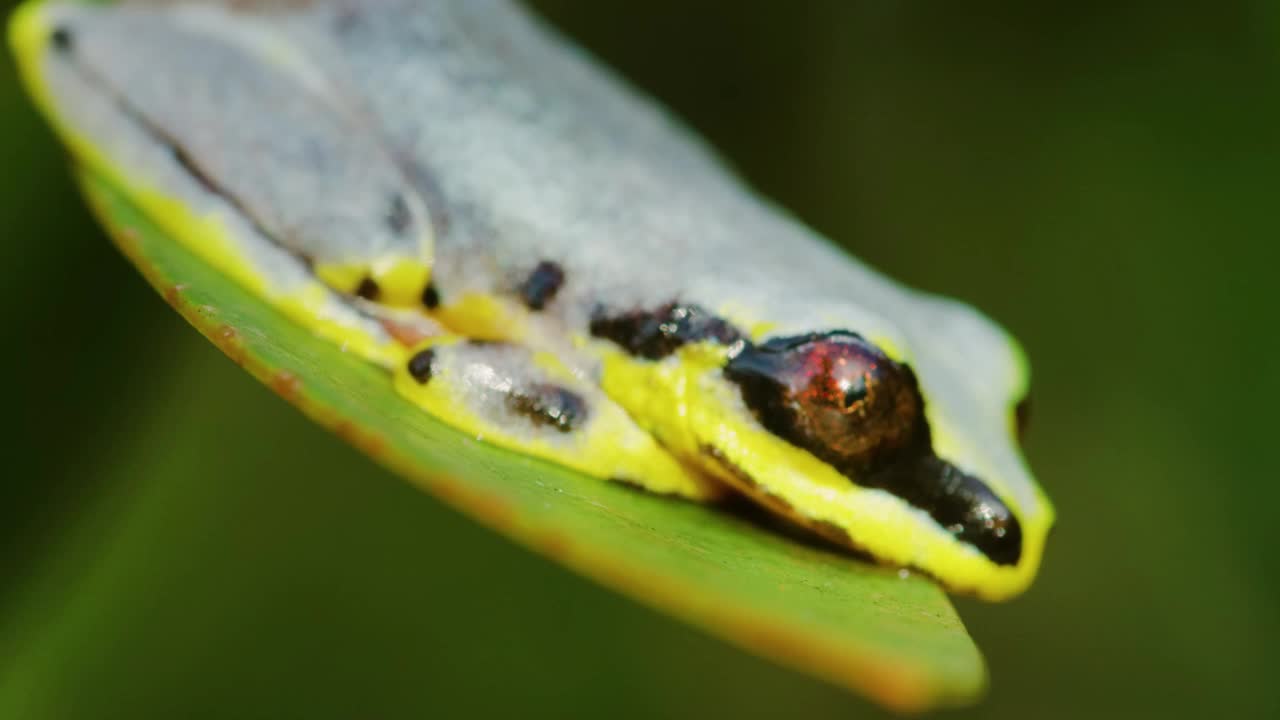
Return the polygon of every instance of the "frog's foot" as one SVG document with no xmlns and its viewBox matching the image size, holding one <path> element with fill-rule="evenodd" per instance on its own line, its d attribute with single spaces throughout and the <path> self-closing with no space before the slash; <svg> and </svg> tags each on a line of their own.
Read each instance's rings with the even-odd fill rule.
<svg viewBox="0 0 1280 720">
<path fill-rule="evenodd" d="M 439 419 L 486 442 L 548 460 L 596 477 L 632 484 L 654 492 L 707 500 L 721 494 L 721 484 L 680 463 L 597 387 L 573 373 L 554 356 L 512 344 L 470 341 L 456 336 L 434 337 L 418 345 L 396 372 L 396 388 L 413 403 Z"/>
<path fill-rule="evenodd" d="M 9 32 L 27 86 L 80 162 L 121 189 L 166 231 L 264 294 L 307 295 L 297 301 L 320 315 L 348 315 L 299 280 L 298 260 L 328 288 L 395 306 L 421 307 L 429 282 L 435 232 L 425 202 L 373 126 L 344 106 L 340 89 L 282 33 L 216 5 L 133 6 L 107 9 L 73 3 L 28 4 L 15 15 Z M 274 243 L 278 250 L 244 250 L 249 236 L 254 244 Z"/>
</svg>

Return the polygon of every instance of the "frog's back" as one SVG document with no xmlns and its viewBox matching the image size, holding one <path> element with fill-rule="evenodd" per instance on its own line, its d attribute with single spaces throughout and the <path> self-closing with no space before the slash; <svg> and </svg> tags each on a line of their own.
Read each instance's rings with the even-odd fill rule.
<svg viewBox="0 0 1280 720">
<path fill-rule="evenodd" d="M 438 237 L 436 281 L 445 296 L 466 291 L 498 292 L 513 287 L 541 261 L 563 266 L 568 282 L 552 310 L 577 327 L 596 306 L 642 306 L 665 300 L 696 301 L 711 307 L 742 303 L 745 287 L 762 321 L 785 324 L 793 307 L 812 312 L 816 300 L 838 305 L 852 293 L 865 305 L 881 305 L 898 299 L 884 278 L 864 281 L 871 273 L 747 191 L 710 149 L 651 102 L 639 96 L 566 44 L 546 41 L 549 30 L 522 12 L 510 12 L 506 0 L 452 0 L 429 3 L 404 2 L 406 12 L 361 12 L 359 7 L 324 7 L 288 21 L 295 36 L 315 49 L 314 57 L 337 59 L 327 68 L 334 83 L 365 107 L 422 187 L 436 218 Z"/>
</svg>

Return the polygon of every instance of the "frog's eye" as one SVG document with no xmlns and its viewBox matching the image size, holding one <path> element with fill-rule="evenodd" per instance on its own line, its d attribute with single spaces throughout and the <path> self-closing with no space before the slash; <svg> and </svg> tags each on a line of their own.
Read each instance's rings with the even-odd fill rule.
<svg viewBox="0 0 1280 720">
<path fill-rule="evenodd" d="M 861 475 L 879 470 L 910 449 L 928 448 L 928 431 L 923 418 L 923 407 L 914 375 L 908 367 L 893 361 L 857 334 L 842 331 L 771 340 L 745 349 L 726 366 L 726 376 L 741 386 L 744 400 L 767 429 L 847 473 Z"/>
<path fill-rule="evenodd" d="M 825 461 L 858 485 L 883 489 L 929 514 L 938 524 L 963 542 L 970 543 L 998 564 L 1016 564 L 1021 556 L 1022 532 L 1016 516 L 982 480 L 936 456 L 932 448 L 931 435 L 916 377 L 910 368 L 887 357 L 881 350 L 855 333 L 838 331 L 769 340 L 763 344 L 745 347 L 725 366 L 726 377 L 740 386 L 744 402 L 769 432 Z"/>
</svg>

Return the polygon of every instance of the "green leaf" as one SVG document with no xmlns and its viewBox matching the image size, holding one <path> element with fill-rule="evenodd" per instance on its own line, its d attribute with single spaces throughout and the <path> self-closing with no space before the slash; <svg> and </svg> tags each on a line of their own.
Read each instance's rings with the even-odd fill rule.
<svg viewBox="0 0 1280 720">
<path fill-rule="evenodd" d="M 718 509 L 646 494 L 482 444 L 438 422 L 398 397 L 385 374 L 301 329 L 166 237 L 109 185 L 87 174 L 80 179 L 92 204 L 120 248 L 171 305 L 230 358 L 312 419 L 382 464 L 484 524 L 543 555 L 623 593 L 761 655 L 857 691 L 893 709 L 909 711 L 974 702 L 986 687 L 984 662 L 945 594 L 927 579 L 868 564 L 840 552 L 805 543 Z"/>
</svg>

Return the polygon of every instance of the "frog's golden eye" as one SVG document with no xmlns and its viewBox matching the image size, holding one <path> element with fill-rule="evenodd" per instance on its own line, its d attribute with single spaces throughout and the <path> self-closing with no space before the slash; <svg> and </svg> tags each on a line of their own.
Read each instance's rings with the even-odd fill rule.
<svg viewBox="0 0 1280 720">
<path fill-rule="evenodd" d="M 999 564 L 1016 564 L 1021 556 L 1022 534 L 1018 519 L 985 483 L 935 455 L 917 379 L 909 366 L 896 362 L 856 333 L 839 331 L 768 340 L 763 344 L 746 346 L 725 366 L 726 377 L 740 386 L 743 399 L 765 428 L 778 437 L 817 456 L 860 486 L 883 489 L 924 511 L 958 539 L 971 544 Z"/>
</svg>

